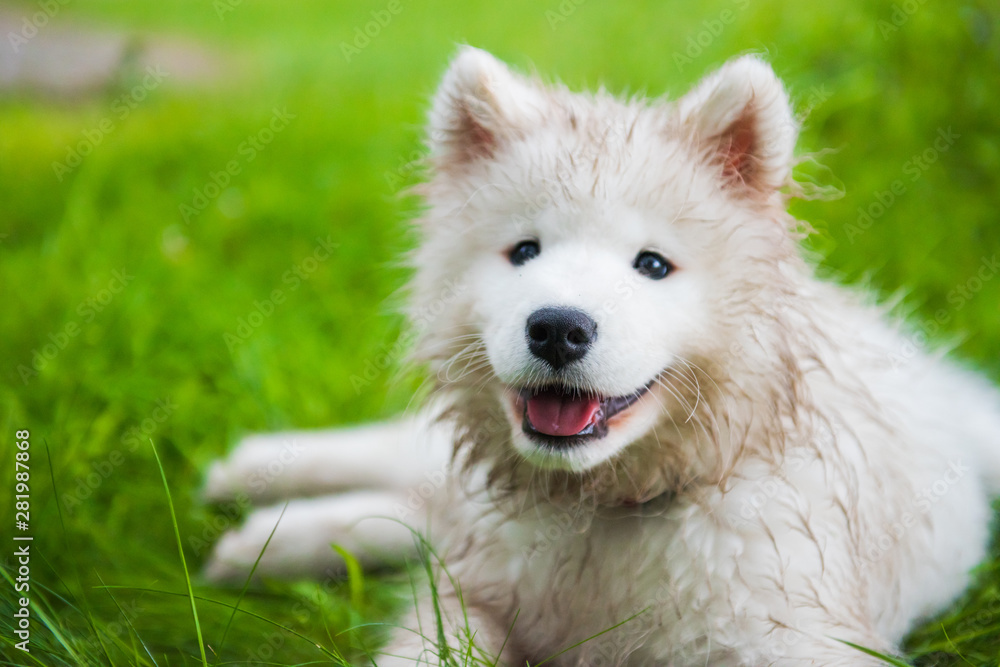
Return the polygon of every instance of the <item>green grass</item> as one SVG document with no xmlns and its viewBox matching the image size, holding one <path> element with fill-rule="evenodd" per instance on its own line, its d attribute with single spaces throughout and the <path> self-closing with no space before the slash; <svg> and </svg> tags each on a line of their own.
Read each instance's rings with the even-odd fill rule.
<svg viewBox="0 0 1000 667">
<path fill-rule="evenodd" d="M 114 101 L 138 81 L 127 77 L 101 95 L 70 102 L 7 95 L 0 103 L 0 434 L 8 443 L 17 429 L 31 429 L 32 654 L 10 648 L 14 596 L 6 586 L 0 598 L 0 655 L 10 664 L 205 664 L 238 664 L 357 660 L 378 643 L 409 587 L 404 574 L 367 575 L 363 588 L 338 579 L 277 584 L 245 591 L 210 589 L 197 576 L 210 545 L 245 507 L 206 508 L 199 500 L 201 474 L 243 432 L 318 426 L 383 418 L 404 409 L 415 384 L 386 371 L 359 392 L 352 383 L 401 331 L 394 294 L 407 277 L 395 259 L 412 244 L 404 223 L 415 203 L 398 198 L 401 183 L 411 183 L 424 108 L 456 42 L 469 42 L 577 87 L 678 94 L 705 72 L 738 52 L 764 51 L 789 84 L 799 109 L 809 109 L 801 150 L 831 152 L 801 174 L 845 191 L 840 200 L 795 202 L 793 211 L 818 229 L 807 244 L 822 256 L 824 273 L 890 294 L 903 290 L 918 328 L 995 379 L 1000 379 L 1000 279 L 960 295 L 982 260 L 1000 248 L 1000 88 L 1000 15 L 994 2 L 910 2 L 917 10 L 884 38 L 878 22 L 892 20 L 894 3 L 845 2 L 562 3 L 511 2 L 499 4 L 410 3 L 348 64 L 339 46 L 387 3 L 245 1 L 219 19 L 210 2 L 190 0 L 151 3 L 80 0 L 62 8 L 59 18 L 191 39 L 224 55 L 223 76 L 211 85 L 188 87 L 168 78 L 122 120 L 113 113 Z M 953 609 L 912 633 L 906 658 L 918 665 L 997 665 L 1000 655 L 1000 552 L 977 574 L 977 583 Z M 180 210 L 272 117 L 275 107 L 295 116 L 251 162 L 243 162 L 223 195 L 186 223 Z M 58 180 L 51 164 L 108 117 L 115 127 L 73 172 Z M 906 189 L 866 230 L 858 226 L 858 209 L 871 207 L 899 179 Z M 729 9 L 733 17 L 688 64 L 675 58 Z M 960 136 L 923 171 L 912 163 L 948 127 Z M 282 300 L 242 341 L 239 324 L 277 291 Z M 193 589 L 178 558 L 175 530 L 150 438 L 159 452 Z M 10 521 L 0 526 L 6 574 L 13 573 Z M 307 259 L 327 236 L 335 246 L 329 259 L 312 265 Z M 13 448 L 2 446 L 0 478 L 13 479 Z M 0 488 L 2 517 L 13 516 L 13 492 Z M 107 293 L 117 270 L 127 284 L 116 294 Z M 33 354 L 54 352 L 33 372 Z M 192 617 L 193 598 L 204 645 Z"/>
</svg>

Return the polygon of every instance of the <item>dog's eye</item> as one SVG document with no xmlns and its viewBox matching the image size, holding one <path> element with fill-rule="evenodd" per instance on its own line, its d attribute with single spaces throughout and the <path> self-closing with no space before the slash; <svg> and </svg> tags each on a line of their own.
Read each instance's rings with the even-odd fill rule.
<svg viewBox="0 0 1000 667">
<path fill-rule="evenodd" d="M 536 257 L 540 254 L 540 246 L 538 242 L 533 240 L 519 242 L 510 252 L 508 256 L 513 265 L 519 266 Z"/>
<path fill-rule="evenodd" d="M 659 280 L 667 276 L 675 267 L 666 259 L 657 253 L 649 251 L 643 251 L 638 254 L 633 265 L 636 270 L 641 274 L 654 280 Z"/>
</svg>

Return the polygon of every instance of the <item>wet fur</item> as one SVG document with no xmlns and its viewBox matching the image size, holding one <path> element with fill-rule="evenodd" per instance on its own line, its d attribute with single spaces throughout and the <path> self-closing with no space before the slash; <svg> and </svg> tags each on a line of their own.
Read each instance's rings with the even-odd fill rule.
<svg viewBox="0 0 1000 667">
<path fill-rule="evenodd" d="M 284 472 L 288 488 L 326 464 L 325 489 L 342 490 L 356 485 L 337 466 L 370 463 L 379 504 L 432 536 L 450 577 L 438 576 L 447 637 L 456 651 L 472 642 L 487 660 L 513 665 L 542 660 L 600 633 L 548 663 L 562 665 L 881 665 L 838 639 L 892 653 L 913 623 L 943 607 L 963 590 L 987 543 L 991 496 L 1000 483 L 1000 397 L 988 383 L 931 353 L 902 358 L 907 330 L 866 297 L 817 280 L 798 247 L 806 228 L 786 212 L 797 126 L 783 87 L 766 64 L 752 56 L 735 59 L 676 102 L 618 99 L 606 93 L 580 94 L 515 74 L 483 51 L 463 49 L 449 69 L 431 107 L 431 179 L 418 189 L 428 208 L 418 221 L 410 315 L 417 337 L 415 358 L 430 369 L 435 386 L 431 405 L 416 419 L 363 431 L 320 434 L 304 459 Z M 551 302 L 585 308 L 597 315 L 603 344 L 592 362 L 558 378 L 582 390 L 617 396 L 655 376 L 655 388 L 612 426 L 609 441 L 554 455 L 526 439 L 505 398 L 505 388 L 550 383 L 554 375 L 522 353 L 521 314 Z M 339 566 L 322 543 L 354 539 L 363 560 L 370 563 L 408 541 L 404 531 L 364 524 L 366 500 L 339 504 L 336 496 L 326 505 L 290 505 L 293 529 L 280 526 L 261 566 L 266 572 L 289 575 Z M 680 272 L 656 285 L 634 281 L 610 252 L 620 233 L 648 238 L 681 256 Z M 220 541 L 208 572 L 219 579 L 239 576 L 253 562 L 277 517 L 271 508 Z M 434 607 L 425 596 L 395 636 L 378 665 L 435 664 Z M 208 494 L 224 498 L 245 489 L 247 472 L 268 456 L 268 441 L 254 441 L 211 470 Z M 543 254 L 519 275 L 501 261 L 505 247 L 524 237 L 541 237 Z"/>
</svg>

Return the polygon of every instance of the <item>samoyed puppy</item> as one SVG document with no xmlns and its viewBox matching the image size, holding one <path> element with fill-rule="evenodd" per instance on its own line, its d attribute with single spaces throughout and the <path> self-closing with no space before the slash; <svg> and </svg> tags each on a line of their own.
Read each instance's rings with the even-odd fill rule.
<svg viewBox="0 0 1000 667">
<path fill-rule="evenodd" d="M 290 576 L 338 571 L 333 542 L 352 550 L 367 564 L 402 558 L 414 548 L 410 527 L 423 531 L 435 548 L 437 577 L 385 650 L 379 665 L 437 664 L 444 659 L 492 664 L 735 666 L 882 665 L 850 643 L 891 654 L 914 623 L 943 608 L 967 586 L 970 571 L 984 556 L 991 518 L 990 495 L 1000 490 L 1000 395 L 989 383 L 932 353 L 916 352 L 906 329 L 863 296 L 817 279 L 799 249 L 805 226 L 786 213 L 798 126 L 785 90 L 769 66 L 755 55 L 733 59 L 675 102 L 620 99 L 604 92 L 580 94 L 518 74 L 482 50 L 462 48 L 433 98 L 428 134 L 431 157 L 410 294 L 415 353 L 436 383 L 423 412 L 392 423 L 336 431 L 251 437 L 209 472 L 210 498 L 301 499 L 257 511 L 218 542 L 207 573 L 216 580 L 245 577 L 263 550 L 257 573 Z"/>
</svg>

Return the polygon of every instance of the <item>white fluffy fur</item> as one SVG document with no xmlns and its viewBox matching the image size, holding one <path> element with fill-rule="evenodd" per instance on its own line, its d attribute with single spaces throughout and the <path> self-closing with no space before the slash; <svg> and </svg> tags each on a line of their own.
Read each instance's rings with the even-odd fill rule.
<svg viewBox="0 0 1000 667">
<path fill-rule="evenodd" d="M 892 653 L 913 623 L 945 605 L 966 587 L 969 571 L 984 555 L 990 517 L 989 498 L 1000 486 L 1000 396 L 985 381 L 929 353 L 912 354 L 906 331 L 854 294 L 816 280 L 798 251 L 799 224 L 785 212 L 797 128 L 784 89 L 768 65 L 751 55 L 731 61 L 676 103 L 623 101 L 606 94 L 581 95 L 519 76 L 484 52 L 466 47 L 456 56 L 435 98 L 430 118 L 431 179 L 420 189 L 429 207 L 420 221 L 410 312 L 418 335 L 417 355 L 437 378 L 436 402 L 420 418 L 357 431 L 254 438 L 212 470 L 210 495 L 288 496 L 321 488 L 353 493 L 291 504 L 261 565 L 266 573 L 316 572 L 337 565 L 329 541 L 353 546 L 368 562 L 405 551 L 410 537 L 385 515 L 429 531 L 461 595 L 439 576 L 446 635 L 456 648 L 472 637 L 483 654 L 511 666 L 542 660 L 610 628 L 549 662 L 560 665 L 880 665 L 837 639 Z M 567 450 L 541 446 L 522 432 L 515 389 L 556 381 L 605 396 L 627 395 L 655 379 L 652 390 L 610 424 L 607 436 Z M 587 356 L 557 374 L 527 352 L 526 316 L 546 305 L 586 310 L 598 323 L 599 335 Z M 208 572 L 218 578 L 241 576 L 252 565 L 278 517 L 267 508 L 219 542 Z M 378 665 L 434 664 L 437 648 L 419 636 L 436 637 L 429 599 L 424 598 L 396 636 Z M 635 273 L 632 261 L 640 250 L 657 250 L 678 268 L 657 282 Z M 253 480 L 297 438 L 313 439 L 256 490 Z M 524 238 L 539 240 L 542 254 L 521 266 L 511 266 L 506 252 Z"/>
</svg>

